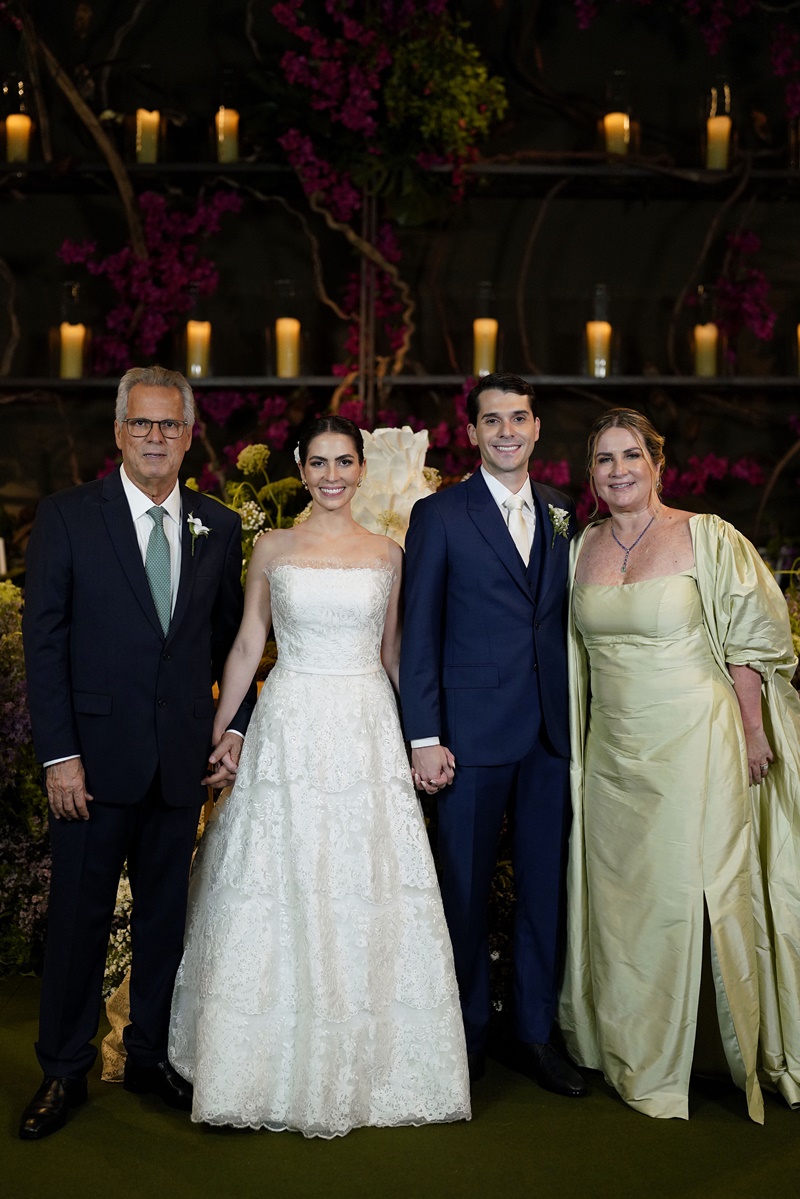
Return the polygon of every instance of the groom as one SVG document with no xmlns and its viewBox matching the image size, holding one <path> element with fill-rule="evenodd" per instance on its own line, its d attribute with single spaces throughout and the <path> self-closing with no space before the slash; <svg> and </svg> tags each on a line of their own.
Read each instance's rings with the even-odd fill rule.
<svg viewBox="0 0 800 1199">
<path fill-rule="evenodd" d="M 191 1108 L 191 1088 L 167 1062 L 167 1035 L 173 985 L 182 950 L 189 867 L 206 784 L 223 785 L 238 757 L 242 737 L 230 731 L 215 750 L 213 774 L 208 767 L 214 711 L 212 691 L 238 628 L 242 610 L 240 521 L 231 510 L 179 485 L 178 473 L 192 437 L 195 404 L 190 386 L 181 374 L 156 367 L 128 370 L 118 386 L 115 431 L 123 466 L 108 477 L 48 497 L 40 503 L 29 545 L 23 630 L 30 714 L 37 757 L 43 763 L 50 810 L 52 872 L 37 1054 L 45 1079 L 21 1118 L 20 1137 L 36 1141 L 62 1128 L 69 1109 L 87 1100 L 86 1076 L 95 1059 L 105 958 L 120 874 L 126 860 L 133 899 L 130 1021 L 123 1034 L 127 1055 L 124 1084 L 129 1091 L 155 1094 L 175 1109 Z M 231 724 L 244 733 L 252 705 L 250 695 Z"/>
<path fill-rule="evenodd" d="M 480 452 L 481 467 L 465 482 L 419 501 L 413 508 L 406 543 L 405 615 L 400 673 L 402 713 L 418 787 L 438 795 L 438 848 L 442 871 L 442 895 L 454 952 L 473 1081 L 483 1073 L 490 1009 L 487 907 L 503 816 L 508 814 L 512 835 L 516 906 L 514 936 L 514 988 L 519 1050 L 525 1068 L 546 1089 L 572 1097 L 586 1094 L 585 1081 L 549 1044 L 557 997 L 563 915 L 563 873 L 569 823 L 568 771 L 569 755 L 566 643 L 566 585 L 573 506 L 567 495 L 530 481 L 528 463 L 541 430 L 532 387 L 513 373 L 485 375 L 467 398 L 468 436 Z"/>
</svg>

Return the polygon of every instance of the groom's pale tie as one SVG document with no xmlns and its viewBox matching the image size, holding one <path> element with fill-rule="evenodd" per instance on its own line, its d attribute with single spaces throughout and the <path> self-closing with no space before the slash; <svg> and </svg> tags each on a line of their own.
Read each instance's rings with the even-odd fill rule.
<svg viewBox="0 0 800 1199">
<path fill-rule="evenodd" d="M 171 613 L 171 582 L 170 547 L 163 525 L 165 510 L 161 507 L 155 505 L 146 512 L 154 524 L 147 543 L 145 562 L 145 569 L 158 616 L 165 636 L 169 628 Z"/>
<path fill-rule="evenodd" d="M 527 567 L 530 555 L 530 539 L 528 527 L 523 515 L 524 499 L 519 495 L 512 495 L 502 502 L 507 512 L 507 525 L 517 549 Z"/>
</svg>

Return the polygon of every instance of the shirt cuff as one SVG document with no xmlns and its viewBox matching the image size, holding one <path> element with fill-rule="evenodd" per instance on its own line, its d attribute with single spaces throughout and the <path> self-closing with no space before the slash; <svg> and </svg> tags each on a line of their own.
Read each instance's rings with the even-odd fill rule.
<svg viewBox="0 0 800 1199">
<path fill-rule="evenodd" d="M 411 750 L 440 744 L 440 739 L 437 737 L 428 737 L 430 738 L 415 739 L 410 741 Z"/>
<path fill-rule="evenodd" d="M 80 759 L 80 754 L 76 754 L 47 761 L 43 763 L 43 770 L 53 765 L 66 761 Z"/>
<path fill-rule="evenodd" d="M 234 728 L 229 728 L 225 731 L 228 732 L 232 732 L 243 739 L 244 739 L 244 734 L 243 734 Z"/>
</svg>

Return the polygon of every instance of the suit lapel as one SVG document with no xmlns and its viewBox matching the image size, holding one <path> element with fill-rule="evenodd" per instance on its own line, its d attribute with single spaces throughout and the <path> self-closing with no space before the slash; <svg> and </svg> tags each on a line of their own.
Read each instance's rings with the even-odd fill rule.
<svg viewBox="0 0 800 1199">
<path fill-rule="evenodd" d="M 181 485 L 181 569 L 175 606 L 167 637 L 168 641 L 175 633 L 187 611 L 194 581 L 194 572 L 206 548 L 206 537 L 199 536 L 194 543 L 194 552 L 188 517 L 190 513 L 197 517 L 205 524 L 208 511 L 208 504 L 199 493 L 188 489 Z"/>
<path fill-rule="evenodd" d="M 129 506 L 118 470 L 104 480 L 102 491 L 103 503 L 102 512 L 114 550 L 131 587 L 144 612 L 160 636 L 163 634 L 151 593 L 144 566 Z"/>
<path fill-rule="evenodd" d="M 558 567 L 562 565 L 562 554 L 569 551 L 569 543 L 568 539 L 555 532 L 549 511 L 549 506 L 546 500 L 537 489 L 536 485 L 532 482 L 532 488 L 537 509 L 537 526 L 541 529 L 544 540 L 542 552 L 542 563 L 538 591 L 540 599 L 545 595 L 548 587 L 556 576 Z"/>
<path fill-rule="evenodd" d="M 478 469 L 465 484 L 468 490 L 467 508 L 469 516 L 481 534 L 491 547 L 513 580 L 528 599 L 532 601 L 524 564 L 505 525 L 501 514 Z"/>
</svg>

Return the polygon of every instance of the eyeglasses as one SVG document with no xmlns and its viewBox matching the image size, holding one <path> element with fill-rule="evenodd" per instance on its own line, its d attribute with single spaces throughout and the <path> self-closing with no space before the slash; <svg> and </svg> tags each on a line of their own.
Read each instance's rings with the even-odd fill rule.
<svg viewBox="0 0 800 1199">
<path fill-rule="evenodd" d="M 180 437 L 188 425 L 188 422 L 171 419 L 157 420 L 152 420 L 145 418 L 130 418 L 120 422 L 127 426 L 129 435 L 136 438 L 143 438 L 149 435 L 154 425 L 158 427 L 162 435 L 168 439 L 174 439 Z"/>
</svg>

